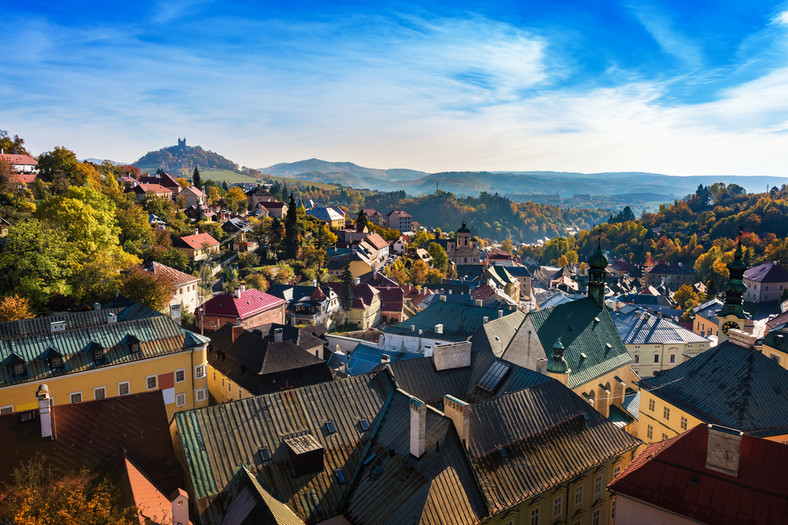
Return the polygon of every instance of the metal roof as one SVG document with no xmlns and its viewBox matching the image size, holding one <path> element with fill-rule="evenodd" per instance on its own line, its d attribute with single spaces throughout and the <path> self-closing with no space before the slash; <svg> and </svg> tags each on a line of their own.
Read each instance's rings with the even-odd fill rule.
<svg viewBox="0 0 788 525">
<path fill-rule="evenodd" d="M 656 376 L 641 380 L 641 388 L 696 417 L 704 422 L 738 429 L 752 435 L 762 437 L 788 434 L 788 371 L 761 353 L 752 348 L 745 348 L 727 341 L 683 363 Z"/>
<path fill-rule="evenodd" d="M 783 283 L 788 282 L 788 273 L 775 262 L 767 262 L 751 268 L 745 271 L 743 277 L 749 280 L 762 283 Z"/>
<path fill-rule="evenodd" d="M 568 380 L 569 389 L 573 389 L 594 379 L 630 363 L 632 359 L 623 344 L 613 321 L 607 308 L 599 306 L 594 299 L 590 297 L 556 306 L 545 310 L 533 311 L 528 314 L 533 323 L 543 348 L 549 349 L 560 336 L 565 347 L 564 356 L 571 371 Z"/>
<path fill-rule="evenodd" d="M 385 333 L 404 335 L 418 335 L 419 330 L 423 330 L 422 337 L 434 337 L 438 339 L 449 341 L 457 341 L 466 340 L 475 333 L 483 323 L 485 316 L 489 319 L 494 319 L 514 313 L 514 310 L 502 310 L 485 307 L 480 307 L 462 304 L 439 301 L 433 303 L 427 308 L 416 315 L 398 324 L 384 328 Z M 443 324 L 443 334 L 437 334 L 434 330 L 437 324 Z"/>
<path fill-rule="evenodd" d="M 409 397 L 399 392 L 394 395 L 381 426 L 354 475 L 358 480 L 345 515 L 354 524 L 389 524 L 418 523 L 426 525 L 461 524 L 478 523 L 486 514 L 484 502 L 451 420 L 427 408 L 425 432 L 425 452 L 418 460 L 410 455 L 410 418 Z"/>
<path fill-rule="evenodd" d="M 63 312 L 45 316 L 0 323 L 0 339 L 11 338 L 28 335 L 51 333 L 52 329 L 52 323 L 64 322 L 66 330 L 87 326 L 107 324 L 108 314 L 118 315 L 126 307 L 117 307 L 107 309 L 91 310 L 80 312 Z"/>
<path fill-rule="evenodd" d="M 708 339 L 692 332 L 667 319 L 658 317 L 641 310 L 637 310 L 627 314 L 615 311 L 612 316 L 619 334 L 624 344 L 657 344 L 674 343 L 678 344 L 695 343 L 710 343 Z"/>
<path fill-rule="evenodd" d="M 359 420 L 375 421 L 393 390 L 387 375 L 353 377 L 179 413 L 175 414 L 175 422 L 184 451 L 187 472 L 198 500 L 215 496 L 227 486 L 241 465 L 254 466 L 260 483 L 278 499 L 286 503 L 304 521 L 319 521 L 336 515 L 346 487 L 335 482 L 334 470 L 341 469 L 348 480 L 361 458 L 361 453 L 370 432 L 361 430 Z M 294 472 L 284 439 L 299 432 L 308 432 L 324 447 L 323 468 L 320 472 L 294 477 Z M 263 462 L 258 452 L 262 447 L 270 451 L 271 459 Z M 325 430 L 325 422 L 331 420 L 337 431 L 329 434 Z"/>
<path fill-rule="evenodd" d="M 0 363 L 8 365 L 15 354 L 25 361 L 26 373 L 23 377 L 13 377 L 8 366 L 0 366 L 0 386 L 44 379 L 54 376 L 120 364 L 185 351 L 191 351 L 190 347 L 207 344 L 208 339 L 188 331 L 177 324 L 168 317 L 158 315 L 154 317 L 125 321 L 121 320 L 108 324 L 85 326 L 69 330 L 17 337 L 13 339 L 0 340 Z M 52 370 L 44 357 L 51 348 L 55 350 L 63 357 L 63 368 Z M 97 362 L 91 350 L 96 344 L 103 348 L 103 360 Z M 139 352 L 132 353 L 129 337 L 135 337 L 139 342 Z"/>
<path fill-rule="evenodd" d="M 497 397 L 472 405 L 469 430 L 468 453 L 491 515 L 502 512 L 574 478 L 637 446 L 641 442 L 608 421 L 580 398 L 557 381 L 549 379 L 527 389 Z"/>
</svg>

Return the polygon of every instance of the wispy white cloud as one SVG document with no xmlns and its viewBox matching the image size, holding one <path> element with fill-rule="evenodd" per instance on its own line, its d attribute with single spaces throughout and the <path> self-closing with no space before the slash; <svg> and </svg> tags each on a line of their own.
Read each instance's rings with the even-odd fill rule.
<svg viewBox="0 0 788 525">
<path fill-rule="evenodd" d="M 701 49 L 693 40 L 676 29 L 667 13 L 661 9 L 651 5 L 639 2 L 640 3 L 629 5 L 629 9 L 644 27 L 663 51 L 694 70 L 703 67 L 703 57 Z"/>
</svg>

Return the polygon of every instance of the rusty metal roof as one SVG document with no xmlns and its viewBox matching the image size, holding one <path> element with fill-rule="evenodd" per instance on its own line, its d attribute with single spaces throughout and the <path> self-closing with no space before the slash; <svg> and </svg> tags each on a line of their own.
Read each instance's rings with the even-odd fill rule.
<svg viewBox="0 0 788 525">
<path fill-rule="evenodd" d="M 355 475 L 358 481 L 349 503 L 345 516 L 354 524 L 386 524 L 417 523 L 430 525 L 478 523 L 486 514 L 484 501 L 475 481 L 461 443 L 450 420 L 429 409 L 426 414 L 425 453 L 418 459 L 410 455 L 410 421 L 409 396 L 397 392 L 386 413 L 379 431 L 373 439 Z"/>
<path fill-rule="evenodd" d="M 372 424 L 381 412 L 386 400 L 393 393 L 393 386 L 386 373 L 353 377 L 175 414 L 175 421 L 186 459 L 186 469 L 198 500 L 213 498 L 228 486 L 240 465 L 254 467 L 258 481 L 278 499 L 286 503 L 304 521 L 314 522 L 337 515 L 346 486 L 338 483 L 334 472 L 339 469 L 348 480 L 361 459 L 361 452 L 371 432 L 362 430 L 360 423 L 361 418 Z M 309 432 L 324 448 L 323 471 L 296 477 L 284 439 L 300 432 Z M 333 421 L 335 432 L 329 433 L 326 428 L 326 421 Z"/>
<path fill-rule="evenodd" d="M 639 445 L 640 441 L 612 424 L 575 394 L 557 381 L 551 379 L 520 391 L 500 396 L 472 405 L 468 445 L 468 452 L 491 515 L 504 511 L 574 478 Z"/>
</svg>

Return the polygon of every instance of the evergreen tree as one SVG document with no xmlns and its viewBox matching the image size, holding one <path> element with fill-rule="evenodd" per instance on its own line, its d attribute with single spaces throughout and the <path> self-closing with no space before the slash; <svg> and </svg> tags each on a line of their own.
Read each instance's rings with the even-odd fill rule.
<svg viewBox="0 0 788 525">
<path fill-rule="evenodd" d="M 368 218 L 364 210 L 365 209 L 360 209 L 355 220 L 355 223 L 357 227 L 362 228 L 367 226 L 368 224 Z"/>
<path fill-rule="evenodd" d="M 192 183 L 198 190 L 202 190 L 203 186 L 203 184 L 199 170 L 197 167 L 195 167 L 193 173 L 192 179 Z"/>
<path fill-rule="evenodd" d="M 340 280 L 342 284 L 339 298 L 342 308 L 347 312 L 349 312 L 352 306 L 354 281 L 350 268 L 350 261 L 348 260 L 340 276 Z"/>
<path fill-rule="evenodd" d="M 229 187 L 226 181 L 224 181 L 222 185 L 222 187 L 224 191 L 225 192 L 229 191 Z"/>
<path fill-rule="evenodd" d="M 298 209 L 294 197 L 291 192 L 289 200 L 288 209 L 285 220 L 284 256 L 288 259 L 295 259 L 298 255 L 300 233 L 300 229 L 298 223 Z"/>
</svg>

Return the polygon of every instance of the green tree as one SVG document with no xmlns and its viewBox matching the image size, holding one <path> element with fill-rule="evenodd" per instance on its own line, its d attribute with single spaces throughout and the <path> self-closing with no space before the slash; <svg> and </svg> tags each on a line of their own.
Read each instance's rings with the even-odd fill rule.
<svg viewBox="0 0 788 525">
<path fill-rule="evenodd" d="M 193 173 L 192 179 L 192 183 L 197 189 L 202 190 L 203 186 L 203 184 L 199 170 L 197 167 L 195 167 Z"/>
<path fill-rule="evenodd" d="M 350 269 L 350 265 L 348 260 L 340 276 L 341 285 L 339 297 L 340 303 L 345 312 L 349 312 L 352 307 L 354 284 L 354 279 Z"/>
<path fill-rule="evenodd" d="M 444 273 L 446 272 L 449 265 L 449 260 L 445 249 L 439 244 L 435 242 L 431 242 L 428 247 L 427 250 L 433 260 L 432 263 L 433 267 Z"/>
<path fill-rule="evenodd" d="M 294 259 L 298 257 L 298 253 L 301 233 L 298 221 L 298 211 L 293 194 L 291 192 L 289 200 L 288 209 L 285 221 L 285 235 L 283 245 L 284 255 L 286 259 Z"/>
<path fill-rule="evenodd" d="M 364 210 L 365 209 L 360 209 L 356 217 L 355 221 L 355 225 L 359 228 L 363 228 L 368 226 L 368 218 Z"/>
</svg>

